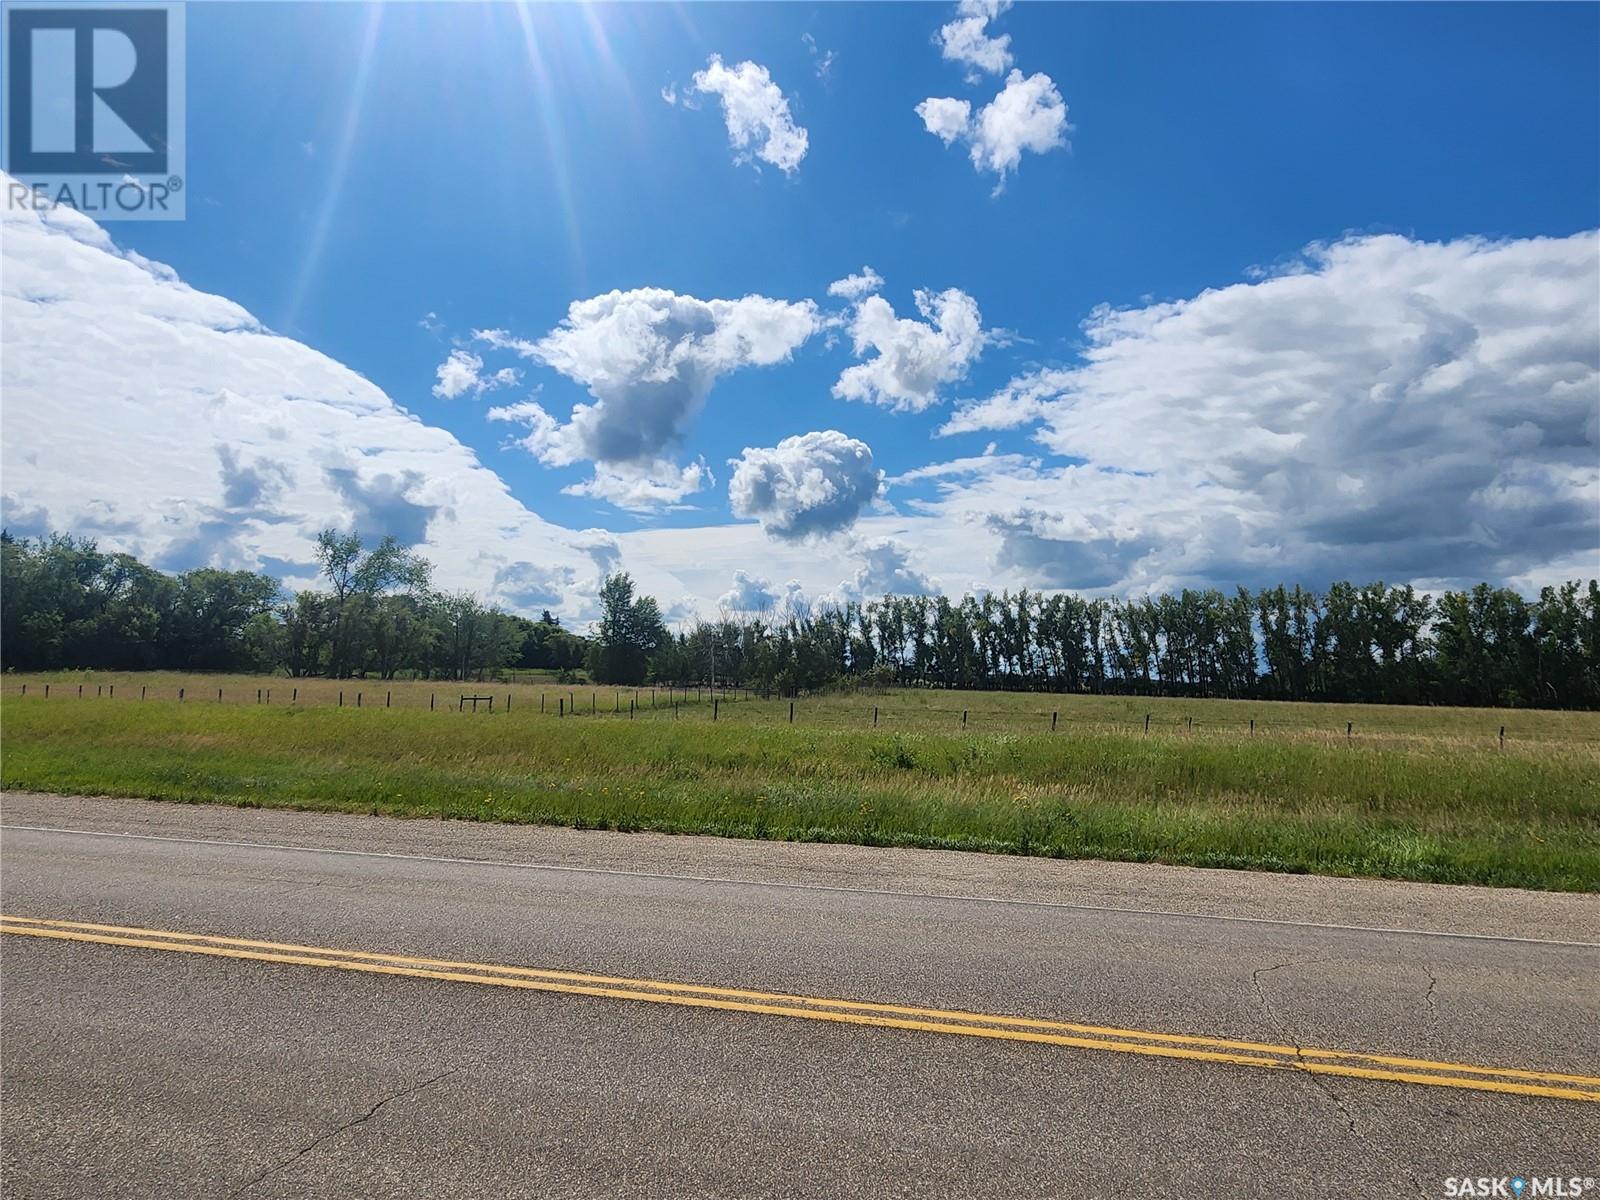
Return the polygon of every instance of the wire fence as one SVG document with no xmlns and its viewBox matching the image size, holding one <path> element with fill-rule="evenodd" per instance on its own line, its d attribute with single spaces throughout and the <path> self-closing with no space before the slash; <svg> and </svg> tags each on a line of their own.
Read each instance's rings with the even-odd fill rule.
<svg viewBox="0 0 1600 1200">
<path fill-rule="evenodd" d="M 899 707 L 869 698 L 770 699 L 740 688 L 623 687 L 487 687 L 481 684 L 370 684 L 365 681 L 292 681 L 257 687 L 164 684 L 23 682 L 0 689 L 6 695 L 43 701 L 107 701 L 371 710 L 419 710 L 487 717 L 532 713 L 553 719 L 685 720 L 767 727 L 781 725 L 833 730 L 863 730 L 890 733 L 1056 734 L 1103 732 L 1148 736 L 1230 734 L 1245 737 L 1318 737 L 1351 743 L 1419 738 L 1492 743 L 1504 748 L 1509 741 L 1546 742 L 1553 740 L 1532 718 L 1507 723 L 1497 718 L 1450 729 L 1368 724 L 1354 718 L 1336 721 L 1296 719 L 1267 705 L 1263 714 L 1221 717 L 1202 708 L 1199 714 L 1152 710 L 1130 716 L 1074 713 L 1070 709 L 920 705 Z M 1557 741 L 1600 746 L 1600 721 L 1592 734 L 1563 733 Z"/>
</svg>

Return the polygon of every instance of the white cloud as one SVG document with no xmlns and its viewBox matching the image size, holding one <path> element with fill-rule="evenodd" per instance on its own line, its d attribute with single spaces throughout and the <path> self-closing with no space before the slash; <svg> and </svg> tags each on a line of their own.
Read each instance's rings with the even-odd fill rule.
<svg viewBox="0 0 1600 1200">
<path fill-rule="evenodd" d="M 678 443 L 718 377 L 743 367 L 770 366 L 787 360 L 821 325 L 813 302 L 792 303 L 753 295 L 734 300 L 702 300 L 660 289 L 635 289 L 572 303 L 563 322 L 537 343 L 514 338 L 500 330 L 475 331 L 477 340 L 538 359 L 587 388 L 595 403 L 576 405 L 566 424 L 533 401 L 490 410 L 489 419 L 524 423 L 528 432 L 517 443 L 548 465 L 562 466 L 590 459 L 604 468 L 582 492 L 602 498 L 627 495 L 633 508 L 651 495 L 678 498 L 699 487 L 700 475 L 690 468 L 663 467 L 665 453 Z"/>
<path fill-rule="evenodd" d="M 442 399 L 454 399 L 468 393 L 478 397 L 487 391 L 516 385 L 520 380 L 520 372 L 510 367 L 500 369 L 486 376 L 481 373 L 484 365 L 481 357 L 469 351 L 456 348 L 436 369 L 437 383 L 431 388 L 434 395 Z"/>
<path fill-rule="evenodd" d="M 730 143 L 738 152 L 735 162 L 749 161 L 752 155 L 789 173 L 794 172 L 807 153 L 808 137 L 806 129 L 797 125 L 791 115 L 788 101 L 765 67 L 748 60 L 728 69 L 719 55 L 712 54 L 706 68 L 695 73 L 692 81 L 697 92 L 715 94 L 720 98 Z"/>
<path fill-rule="evenodd" d="M 3 255 L 3 347 L 0 382 L 5 398 L 3 457 L 8 509 L 40 526 L 87 535 L 172 570 L 207 564 L 269 570 L 301 587 L 314 577 L 312 538 L 324 524 L 399 535 L 436 562 L 439 586 L 480 590 L 506 562 L 532 559 L 556 569 L 586 562 L 563 530 L 530 513 L 455 437 L 408 414 L 363 376 L 296 341 L 271 333 L 241 306 L 184 285 L 170 269 L 118 249 L 102 229 L 71 210 L 0 212 L 0 251 Z M 569 591 L 564 609 L 581 602 Z"/>
<path fill-rule="evenodd" d="M 937 430 L 940 437 L 982 430 L 1006 430 L 1033 424 L 1044 414 L 1046 402 L 1060 396 L 1069 386 L 1072 376 L 1070 371 L 1045 368 L 1015 378 L 983 400 L 962 406 Z"/>
<path fill-rule="evenodd" d="M 924 321 L 897 318 L 891 305 L 880 296 L 868 296 L 856 309 L 849 327 L 857 357 L 874 352 L 868 361 L 846 368 L 832 390 L 834 397 L 874 403 L 898 411 L 921 412 L 938 402 L 940 386 L 962 379 L 987 342 L 976 301 L 966 293 L 954 288 L 938 293 L 919 289 L 915 294 L 916 306 Z"/>
<path fill-rule="evenodd" d="M 742 569 L 734 569 L 732 588 L 720 596 L 717 603 L 719 608 L 733 613 L 783 616 L 791 612 L 803 612 L 809 607 L 802 584 L 792 578 L 778 589 L 766 578 L 753 575 Z"/>
<path fill-rule="evenodd" d="M 822 50 L 811 33 L 807 32 L 802 34 L 802 40 L 814 60 L 814 70 L 818 79 L 827 82 L 831 76 L 832 68 L 836 60 L 836 53 L 833 49 Z"/>
<path fill-rule="evenodd" d="M 928 130 L 948 145 L 959 139 L 967 143 L 975 169 L 999 176 L 994 191 L 997 195 L 1003 188 L 1008 176 L 1019 167 L 1024 150 L 1041 154 L 1066 145 L 1067 107 L 1050 76 L 1040 73 L 1025 77 L 1020 70 L 1012 70 L 1003 89 L 973 116 L 967 101 L 948 98 L 928 98 L 915 108 Z"/>
<path fill-rule="evenodd" d="M 592 478 L 561 489 L 565 494 L 584 496 L 604 500 L 622 509 L 638 512 L 664 507 L 678 506 L 684 498 L 716 482 L 702 460 L 679 467 L 664 460 L 642 466 L 631 464 L 612 466 L 596 464 Z"/>
<path fill-rule="evenodd" d="M 947 433 L 1040 422 L 1035 438 L 1050 452 L 1082 462 L 1010 480 L 996 475 L 946 493 L 930 512 L 985 527 L 997 540 L 997 566 L 1054 587 L 1159 588 L 1175 583 L 1382 577 L 1397 582 L 1503 580 L 1600 548 L 1600 238 L 1592 232 L 1565 238 L 1424 243 L 1397 236 L 1359 237 L 1309 249 L 1301 260 L 1264 279 L 1124 311 L 1100 310 L 1084 325 L 1089 344 L 1082 366 L 1035 371 L 951 418 Z"/>
<path fill-rule="evenodd" d="M 842 581 L 834 588 L 818 596 L 817 605 L 824 607 L 843 607 L 850 602 L 861 603 L 888 595 L 916 596 L 937 594 L 940 590 L 938 581 L 911 567 L 909 548 L 892 538 L 857 539 L 851 548 L 860 564 L 851 578 Z"/>
<path fill-rule="evenodd" d="M 1010 49 L 1010 35 L 994 37 L 987 34 L 987 24 L 1011 7 L 1010 0 L 960 0 L 957 19 L 942 26 L 935 39 L 944 58 L 992 74 L 999 74 L 1011 66 L 1013 59 Z"/>
<path fill-rule="evenodd" d="M 747 448 L 732 464 L 734 468 L 729 490 L 732 510 L 736 516 L 759 519 L 765 532 L 778 539 L 793 540 L 836 533 L 851 526 L 882 488 L 882 472 L 875 468 L 870 446 L 830 429 L 788 438 L 771 448 Z"/>
<path fill-rule="evenodd" d="M 859 274 L 851 274 L 830 284 L 827 290 L 828 295 L 852 301 L 858 300 L 863 296 L 880 290 L 884 283 L 883 278 L 869 266 L 864 266 Z"/>
<path fill-rule="evenodd" d="M 922 119 L 928 132 L 940 138 L 947 146 L 959 138 L 966 138 L 971 125 L 971 103 L 965 100 L 947 97 L 940 98 L 930 97 L 918 104 L 915 110 Z"/>
</svg>

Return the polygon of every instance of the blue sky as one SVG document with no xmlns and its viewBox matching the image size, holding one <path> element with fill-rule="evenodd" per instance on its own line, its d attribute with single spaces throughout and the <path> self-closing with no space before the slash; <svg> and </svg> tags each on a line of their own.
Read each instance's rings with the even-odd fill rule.
<svg viewBox="0 0 1600 1200">
<path fill-rule="evenodd" d="M 1098 306 L 1140 311 L 1307 270 L 1367 283 L 1366 265 L 1304 265 L 1304 248 L 1390 234 L 1411 248 L 1477 238 L 1511 250 L 1533 238 L 1564 239 L 1568 258 L 1590 268 L 1600 208 L 1600 7 L 1592 5 L 1304 5 L 1020 4 L 987 22 L 1025 76 L 1045 73 L 1068 110 L 1060 147 L 1026 151 L 1003 185 L 925 129 L 916 106 L 930 96 L 989 102 L 1006 78 L 942 57 L 935 35 L 959 14 L 953 4 L 319 5 L 192 4 L 188 17 L 188 220 L 115 225 L 116 244 L 168 265 L 191 287 L 236 301 L 272 330 L 362 374 L 398 405 L 458 439 L 537 517 L 567 530 L 711 529 L 731 524 L 729 459 L 798 435 L 833 429 L 866 445 L 887 477 L 972 455 L 1020 455 L 1012 491 L 971 507 L 932 478 L 894 484 L 862 512 L 865 520 L 920 517 L 993 534 L 969 576 L 934 575 L 953 591 L 994 578 L 1022 582 L 1039 554 L 1066 547 L 1033 578 L 1041 586 L 1127 587 L 1268 571 L 1284 539 L 1257 537 L 1258 557 L 1199 570 L 1192 530 L 1178 559 L 1122 571 L 1165 534 L 1118 525 L 1121 500 L 1057 488 L 1067 467 L 1153 474 L 1162 466 L 1075 441 L 1079 357 Z M 593 396 L 570 373 L 472 341 L 477 328 L 535 341 L 555 330 L 573 301 L 643 287 L 709 300 L 756 295 L 817 306 L 820 324 L 783 362 L 722 373 L 666 456 L 679 465 L 703 459 L 717 483 L 641 512 L 561 490 L 589 477 L 587 459 L 554 467 L 505 442 L 520 429 L 485 412 L 532 397 L 559 422 Z M 829 284 L 868 264 L 898 317 L 915 317 L 914 289 L 960 289 L 979 309 L 986 342 L 925 411 L 903 412 L 830 394 L 853 355 L 850 303 L 827 295 Z M 693 91 L 710 57 L 764 67 L 808 141 L 795 169 L 737 161 L 716 95 Z M 951 415 L 1040 370 L 1061 372 L 1053 409 L 936 438 Z M 436 370 L 454 348 L 520 372 L 517 386 L 446 400 L 432 394 Z M 1444 579 L 1458 529 L 1413 530 L 1433 543 L 1371 565 L 1392 575 Z M 1468 564 L 1512 579 L 1594 557 L 1593 525 L 1577 530 L 1538 562 Z M 1281 552 L 1282 569 L 1357 574 L 1368 560 L 1322 539 L 1308 556 Z M 1538 429 L 1572 423 L 1560 404 L 1586 405 L 1592 380 L 1577 379 L 1578 399 L 1526 396 L 1514 416 Z M 1591 445 L 1540 465 L 1568 482 L 1567 508 L 1589 502 Z M 1167 427 L 1210 419 L 1173 386 L 1139 412 Z M 1512 271 L 1533 293 L 1550 264 L 1527 262 Z M 790 567 L 756 556 L 747 569 L 777 579 Z M 943 540 L 936 527 L 901 542 L 913 550 Z M 1588 361 L 1577 310 L 1578 346 L 1559 353 Z M 1238 479 L 1189 480 L 1188 487 L 1238 486 Z"/>
</svg>

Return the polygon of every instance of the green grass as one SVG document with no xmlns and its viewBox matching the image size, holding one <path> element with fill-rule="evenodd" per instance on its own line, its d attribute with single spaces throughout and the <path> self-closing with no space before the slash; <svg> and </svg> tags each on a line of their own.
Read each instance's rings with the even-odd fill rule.
<svg viewBox="0 0 1600 1200">
<path fill-rule="evenodd" d="M 540 714 L 538 687 L 345 683 L 346 708 L 332 707 L 339 685 L 301 683 L 303 706 L 283 707 L 291 681 L 230 678 L 84 675 L 86 700 L 75 699 L 79 677 L 54 676 L 48 701 L 39 679 L 6 678 L 0 780 L 10 789 L 730 836 L 942 848 L 1592 891 L 1600 889 L 1600 720 L 1595 714 L 1135 700 L 979 693 L 898 692 L 801 700 L 791 727 L 787 701 L 724 703 L 714 724 L 708 702 L 618 717 L 612 689 L 597 689 L 598 718 L 557 719 L 553 687 Z M 516 695 L 510 714 L 428 712 L 428 691 L 443 699 L 465 691 Z M 273 706 L 254 704 L 255 687 L 273 687 Z M 393 709 L 369 707 L 388 690 L 396 692 Z M 184 685 L 186 702 L 154 698 Z M 580 710 L 586 713 L 589 689 L 573 688 Z M 116 698 L 92 696 L 116 680 Z"/>
</svg>

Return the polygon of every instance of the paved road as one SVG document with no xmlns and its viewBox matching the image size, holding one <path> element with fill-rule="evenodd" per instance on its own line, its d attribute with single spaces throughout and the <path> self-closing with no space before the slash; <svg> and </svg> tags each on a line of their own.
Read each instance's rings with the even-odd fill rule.
<svg viewBox="0 0 1600 1200">
<path fill-rule="evenodd" d="M 6 1196 L 1444 1196 L 1450 1177 L 1600 1175 L 1600 1103 L 1561 1097 L 1600 1093 L 1600 905 L 1595 898 L 841 847 L 808 847 L 7 795 L 1 812 L 0 1147 Z"/>
</svg>

